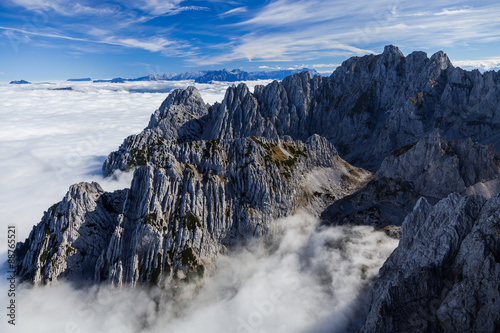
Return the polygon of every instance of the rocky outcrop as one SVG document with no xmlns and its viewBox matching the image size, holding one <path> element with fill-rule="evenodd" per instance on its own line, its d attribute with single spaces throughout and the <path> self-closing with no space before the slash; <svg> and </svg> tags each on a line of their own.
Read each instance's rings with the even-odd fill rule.
<svg viewBox="0 0 500 333">
<path fill-rule="evenodd" d="M 440 51 L 428 58 L 424 52 L 414 52 L 405 57 L 396 46 L 387 46 L 382 54 L 350 58 L 334 71 L 330 77 L 311 76 L 308 71 L 286 77 L 280 82 L 273 82 L 266 86 L 256 86 L 253 93 L 243 84 L 229 88 L 222 102 L 211 106 L 208 116 L 203 114 L 203 133 L 197 139 L 233 139 L 251 136 L 262 136 L 270 138 L 287 135 L 296 140 L 305 140 L 314 133 L 326 138 L 339 149 L 340 155 L 350 163 L 376 171 L 387 154 L 396 149 L 417 141 L 437 129 L 445 140 L 461 140 L 471 136 L 472 141 L 490 143 L 500 146 L 500 74 L 493 72 L 480 73 L 476 71 L 469 72 L 453 67 L 447 56 Z"/>
<path fill-rule="evenodd" d="M 132 135 L 125 139 L 119 150 L 110 154 L 103 166 L 103 172 L 106 176 L 118 169 L 123 170 L 127 170 L 135 166 L 144 166 L 149 158 L 152 157 L 155 148 L 162 145 L 168 140 L 176 140 L 176 142 L 185 142 L 195 140 L 201 136 L 203 128 L 206 123 L 205 119 L 209 112 L 209 106 L 204 103 L 197 89 L 193 87 L 189 87 L 185 90 L 179 89 L 174 90 L 166 99 L 162 104 L 159 109 L 152 114 L 149 124 L 140 134 Z"/>
<path fill-rule="evenodd" d="M 61 276 L 71 281 L 79 282 L 83 280 L 92 280 L 94 276 L 94 269 L 101 253 L 106 249 L 118 224 L 118 217 L 127 196 L 128 190 L 107 193 L 96 183 L 79 183 L 71 186 L 68 192 L 61 202 L 55 204 L 45 212 L 40 223 L 33 228 L 28 239 L 18 247 L 18 273 L 22 280 L 28 280 L 37 284 L 43 281 L 52 281 Z"/>
<path fill-rule="evenodd" d="M 51 283 L 59 278 L 95 283 L 106 281 L 116 284 L 157 283 L 166 279 L 191 279 L 211 269 L 217 254 L 236 244 L 255 237 L 272 239 L 276 231 L 275 220 L 307 207 L 317 213 L 336 199 L 351 193 L 369 179 L 371 173 L 351 166 L 339 157 L 334 147 L 325 139 L 315 135 L 304 143 L 285 137 L 276 141 L 254 137 L 230 140 L 191 141 L 186 143 L 164 141 L 144 146 L 144 150 L 131 156 L 128 165 L 145 164 L 135 170 L 130 189 L 105 194 L 96 183 L 73 185 L 63 201 L 46 212 L 40 224 L 35 227 L 27 240 L 19 249 L 19 273 L 22 278 L 36 283 Z"/>
<path fill-rule="evenodd" d="M 398 247 L 389 258 L 381 269 L 373 290 L 370 311 L 361 332 L 497 332 L 500 328 L 500 291 L 499 287 L 500 265 L 500 197 L 494 197 L 485 202 L 484 198 L 477 196 L 460 197 L 455 193 L 437 203 L 433 208 L 424 198 L 420 199 L 412 212 L 405 220 L 403 226 L 404 231 Z"/>
<path fill-rule="evenodd" d="M 480 194 L 487 199 L 496 194 L 500 193 L 500 157 L 494 148 L 490 145 L 474 143 L 470 138 L 456 141 L 444 141 L 438 132 L 434 131 L 419 141 L 397 149 L 390 153 L 383 161 L 373 180 L 357 192 L 334 203 L 323 212 L 322 217 L 327 223 L 342 224 L 366 224 L 390 230 L 392 225 L 401 226 L 405 217 L 413 208 L 419 197 L 425 197 L 429 202 L 434 203 L 452 193 L 469 194 Z"/>
<path fill-rule="evenodd" d="M 46 212 L 27 240 L 18 246 L 18 270 L 21 277 L 36 284 L 50 283 L 60 278 L 75 282 L 96 283 L 107 281 L 116 285 L 150 283 L 183 279 L 190 281 L 212 269 L 216 255 L 257 236 L 272 241 L 277 228 L 273 221 L 305 207 L 316 213 L 331 205 L 323 214 L 324 219 L 337 224 L 369 224 L 384 228 L 395 237 L 402 236 L 400 245 L 385 264 L 374 287 L 370 311 L 362 332 L 446 331 L 494 331 L 499 329 L 499 224 L 500 204 L 499 157 L 492 145 L 500 142 L 499 73 L 468 72 L 454 67 L 442 51 L 429 58 L 425 53 L 415 52 L 405 57 L 395 46 L 387 46 L 382 54 L 348 59 L 328 78 L 301 73 L 250 91 L 245 84 L 229 87 L 222 102 L 206 105 L 195 88 L 174 91 L 152 116 L 149 125 L 139 134 L 128 137 L 116 152 L 110 154 L 103 166 L 104 175 L 111 175 L 117 170 L 135 170 L 131 188 L 107 194 L 95 183 L 73 185 L 64 199 Z M 376 174 L 352 166 L 340 158 L 373 169 Z"/>
</svg>

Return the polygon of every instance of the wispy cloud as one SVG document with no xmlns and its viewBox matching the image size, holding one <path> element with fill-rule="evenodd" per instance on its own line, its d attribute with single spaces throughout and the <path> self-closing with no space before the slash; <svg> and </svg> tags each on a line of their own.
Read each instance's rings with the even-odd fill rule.
<svg viewBox="0 0 500 333">
<path fill-rule="evenodd" d="M 3 30 L 11 32 L 16 32 L 27 35 L 41 36 L 42 37 L 53 38 L 90 43 L 104 44 L 124 47 L 141 49 L 153 52 L 159 52 L 174 51 L 174 54 L 178 54 L 180 49 L 192 49 L 189 45 L 183 42 L 175 42 L 162 37 L 149 37 L 144 39 L 128 38 L 121 38 L 114 36 L 104 36 L 108 33 L 103 30 L 97 30 L 93 31 L 94 37 L 102 36 L 103 38 L 99 39 L 79 38 L 55 33 L 37 32 L 14 28 L 0 26 L 0 30 Z M 194 55 L 193 51 L 186 51 L 184 54 Z"/>
<path fill-rule="evenodd" d="M 170 16 L 179 14 L 183 12 L 202 11 L 210 11 L 210 8 L 206 7 L 196 6 L 185 6 L 181 7 L 178 7 L 166 13 L 166 15 Z"/>
<path fill-rule="evenodd" d="M 500 69 L 500 56 L 496 57 L 491 57 L 482 59 L 472 60 L 456 60 L 452 61 L 453 65 L 459 67 L 461 67 L 465 69 L 478 69 L 487 71 L 490 70 L 495 69 Z"/>
<path fill-rule="evenodd" d="M 227 11 L 219 14 L 217 15 L 222 18 L 225 17 L 236 15 L 242 13 L 244 13 L 248 11 L 248 9 L 245 5 L 245 7 L 238 7 Z"/>
<path fill-rule="evenodd" d="M 450 9 L 446 8 L 448 9 L 444 9 L 440 12 L 436 13 L 433 14 L 438 16 L 445 15 L 455 15 L 471 13 L 473 12 L 473 10 L 469 8 L 455 9 Z"/>
<path fill-rule="evenodd" d="M 0 26 L 0 30 L 3 30 L 12 32 L 16 32 L 27 35 L 31 35 L 44 37 L 53 38 L 64 39 L 73 41 L 94 42 L 100 42 L 98 41 L 94 41 L 87 39 L 68 36 L 58 34 L 50 33 L 35 31 L 29 31 L 27 30 Z"/>
<path fill-rule="evenodd" d="M 119 6 L 107 4 L 92 7 L 84 5 L 78 2 L 70 1 L 72 2 L 61 0 L 10 0 L 10 2 L 16 5 L 21 6 L 29 10 L 38 11 L 47 11 L 52 10 L 61 15 L 67 16 L 84 15 L 98 15 L 102 16 L 116 14 L 119 10 Z"/>
<path fill-rule="evenodd" d="M 131 8 L 139 9 L 148 14 L 154 16 L 168 15 L 166 16 L 176 15 L 188 11 L 209 11 L 211 8 L 200 6 L 180 6 L 186 0 L 140 0 L 138 1 L 134 0 L 129 1 L 124 1 L 125 4 Z"/>
<path fill-rule="evenodd" d="M 183 0 L 141 0 L 137 1 L 131 0 L 133 1 L 123 1 L 128 5 L 134 8 L 140 9 L 150 14 L 157 15 L 161 15 L 169 12 L 177 8 Z"/>
<path fill-rule="evenodd" d="M 231 51 L 221 55 L 205 57 L 194 58 L 190 61 L 204 65 L 223 63 L 236 59 L 247 59 L 250 61 L 293 61 L 297 59 L 307 60 L 311 60 L 326 54 L 335 55 L 360 55 L 368 53 L 374 53 L 374 51 L 355 47 L 351 45 L 338 42 L 335 37 L 326 35 L 318 36 L 316 32 L 313 36 L 313 32 L 309 29 L 301 31 L 296 31 L 288 33 L 274 33 L 263 35 L 256 33 L 251 33 L 243 36 L 238 42 L 231 46 Z"/>
<path fill-rule="evenodd" d="M 221 63 L 236 59 L 247 59 L 251 61 L 306 61 L 338 55 L 349 56 L 375 52 L 368 45 L 378 45 L 377 50 L 381 50 L 381 45 L 390 43 L 414 49 L 454 46 L 465 42 L 488 43 L 500 40 L 500 4 L 496 3 L 491 4 L 461 7 L 453 7 L 453 1 L 438 2 L 427 0 L 417 3 L 409 3 L 397 1 L 390 3 L 380 0 L 355 2 L 343 0 L 333 2 L 320 0 L 277 0 L 264 7 L 251 18 L 232 26 L 236 29 L 240 29 L 243 33 L 233 37 L 230 43 L 223 45 L 225 53 L 192 59 L 205 65 Z"/>
<path fill-rule="evenodd" d="M 123 10 L 122 5 L 131 9 L 138 9 L 152 17 L 142 17 L 148 19 L 163 15 L 175 15 L 187 11 L 205 11 L 210 10 L 210 8 L 199 6 L 180 6 L 186 0 L 146 0 L 132 1 L 126 0 L 118 1 L 118 4 L 98 3 L 94 5 L 87 5 L 77 1 L 53 0 L 10 0 L 10 2 L 16 5 L 21 6 L 29 10 L 38 11 L 48 11 L 52 10 L 61 15 L 68 16 L 85 15 L 102 16 L 106 16 L 123 14 Z"/>
<path fill-rule="evenodd" d="M 132 38 L 127 38 L 121 39 L 111 38 L 107 41 L 101 41 L 99 42 L 108 43 L 114 45 L 118 45 L 126 47 L 138 48 L 146 50 L 153 52 L 158 52 L 164 50 L 168 46 L 174 44 L 174 43 L 170 41 L 163 38 L 150 38 L 146 40 L 139 40 Z"/>
</svg>

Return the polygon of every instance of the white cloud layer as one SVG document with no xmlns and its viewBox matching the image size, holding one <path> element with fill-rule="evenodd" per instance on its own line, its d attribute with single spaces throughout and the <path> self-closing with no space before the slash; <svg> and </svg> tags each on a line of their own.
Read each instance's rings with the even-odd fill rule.
<svg viewBox="0 0 500 333">
<path fill-rule="evenodd" d="M 483 71 L 496 70 L 500 69 L 500 57 L 493 57 L 489 58 L 473 60 L 457 60 L 453 61 L 453 65 L 467 70 L 478 69 Z"/>
<path fill-rule="evenodd" d="M 363 299 L 363 289 L 398 243 L 367 227 L 341 227 L 317 229 L 318 220 L 306 215 L 298 215 L 280 221 L 283 228 L 282 238 L 272 250 L 257 242 L 228 256 L 222 256 L 218 262 L 219 268 L 200 290 L 179 286 L 177 292 L 179 298 L 176 302 L 155 290 L 113 290 L 106 288 L 76 291 L 66 284 L 34 289 L 21 286 L 17 292 L 18 320 L 15 331 L 2 319 L 0 326 L 1 332 L 166 332 L 303 332 L 343 331 L 347 319 L 357 315 L 357 298 Z M 117 181 L 101 179 L 100 167 L 108 153 L 118 148 L 124 138 L 143 129 L 147 124 L 150 116 L 166 97 L 169 90 L 190 85 L 193 81 L 171 82 L 129 82 L 121 84 L 59 81 L 53 84 L 14 85 L 0 84 L 0 200 L 0 244 L 6 244 L 7 225 L 17 225 L 17 241 L 25 240 L 34 224 L 38 223 L 44 210 L 62 198 L 71 184 L 82 181 L 98 181 L 106 191 L 126 187 L 130 184 L 131 174 L 122 174 Z M 211 103 L 221 100 L 229 83 L 197 85 L 205 101 Z M 5 262 L 7 247 L 0 249 L 0 262 Z M 0 282 L 0 290 L 6 291 L 7 281 L 3 275 Z M 7 304 L 7 292 L 1 292 L 0 304 Z M 270 81 L 252 81 L 250 87 Z M 71 86 L 74 90 L 52 90 Z"/>
<path fill-rule="evenodd" d="M 271 250 L 259 241 L 227 256 L 220 256 L 214 275 L 206 279 L 201 289 L 188 285 L 178 284 L 174 291 L 131 289 L 114 290 L 107 287 L 95 287 L 90 290 L 75 290 L 66 284 L 33 289 L 22 286 L 17 298 L 19 306 L 18 329 L 23 332 L 108 332 L 140 332 L 205 333 L 234 332 L 241 333 L 264 332 L 288 333 L 303 332 L 345 332 L 349 321 L 357 318 L 363 311 L 366 300 L 366 288 L 385 260 L 397 245 L 397 241 L 388 237 L 382 232 L 374 232 L 371 227 L 335 227 L 317 228 L 317 220 L 307 214 L 299 214 L 279 221 L 284 233 Z"/>
<path fill-rule="evenodd" d="M 3 216 L 0 227 L 5 230 L 7 224 L 18 224 L 18 239 L 27 237 L 32 226 L 39 221 L 44 210 L 54 203 L 60 201 L 70 185 L 82 181 L 96 180 L 101 183 L 100 168 L 106 156 L 117 148 L 127 136 L 141 131 L 147 124 L 151 115 L 161 104 L 171 90 L 194 85 L 194 81 L 166 82 L 129 82 L 121 84 L 60 81 L 54 84 L 10 85 L 5 83 L 0 84 L 0 167 L 0 211 Z M 211 104 L 222 99 L 229 83 L 196 84 L 205 101 Z M 254 81 L 248 83 L 251 88 L 257 84 L 265 84 L 270 81 Z M 52 90 L 71 86 L 74 90 Z M 112 184 L 104 184 L 105 189 Z M 6 250 L 0 248 L 0 253 Z"/>
</svg>

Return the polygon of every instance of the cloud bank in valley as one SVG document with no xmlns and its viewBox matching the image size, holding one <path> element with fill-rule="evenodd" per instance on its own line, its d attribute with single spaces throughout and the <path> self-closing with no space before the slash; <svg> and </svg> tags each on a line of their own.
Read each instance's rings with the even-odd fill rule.
<svg viewBox="0 0 500 333">
<path fill-rule="evenodd" d="M 202 287 L 178 284 L 174 288 L 165 290 L 140 288 L 116 290 L 109 287 L 93 288 L 89 290 L 76 290 L 65 284 L 33 289 L 22 287 L 18 297 L 19 309 L 19 329 L 24 332 L 118 332 L 236 332 L 241 333 L 260 332 L 344 332 L 348 329 L 347 324 L 357 317 L 363 309 L 366 287 L 385 260 L 397 245 L 397 241 L 370 227 L 318 227 L 318 220 L 306 214 L 299 214 L 277 222 L 282 231 L 278 241 L 272 246 L 257 241 L 228 255 L 221 256 L 216 263 L 218 267 L 214 274 L 206 279 Z"/>
<path fill-rule="evenodd" d="M 77 290 L 63 283 L 50 287 L 32 289 L 24 285 L 17 292 L 18 320 L 16 331 L 23 332 L 200 332 L 319 332 L 345 329 L 346 322 L 357 315 L 359 299 L 363 299 L 363 289 L 398 243 L 368 227 L 317 228 L 318 221 L 309 215 L 297 215 L 280 221 L 284 229 L 279 242 L 271 248 L 258 241 L 218 260 L 218 269 L 200 287 L 179 285 L 168 292 L 152 289 L 116 290 L 106 287 Z M 121 174 L 117 180 L 103 179 L 99 172 L 102 162 L 109 152 L 116 150 L 126 136 L 141 131 L 147 124 L 150 116 L 166 97 L 169 90 L 193 84 L 186 81 L 169 83 L 153 82 L 133 82 L 120 85 L 58 82 L 54 84 L 37 84 L 22 86 L 0 85 L 0 153 L 4 157 L 0 160 L 1 176 L 0 208 L 3 218 L 1 228 L 3 233 L 9 225 L 16 224 L 18 241 L 24 240 L 47 208 L 62 198 L 71 184 L 82 181 L 98 181 L 106 191 L 129 186 L 132 174 Z M 223 99 L 227 83 L 197 85 L 206 102 L 211 103 Z M 6 249 L 0 249 L 0 260 L 5 261 Z M 6 279 L 2 278 L 0 289 L 6 290 Z M 52 90 L 72 85 L 73 90 Z M 7 302 L 6 293 L 0 297 L 3 305 Z M 10 332 L 3 320 L 0 329 Z M 250 89 L 259 82 L 250 82 Z"/>
<path fill-rule="evenodd" d="M 83 181 L 98 181 L 106 191 L 129 186 L 131 175 L 123 175 L 119 183 L 102 179 L 100 172 L 101 165 L 109 153 L 117 149 L 126 136 L 138 133 L 148 124 L 150 116 L 161 104 L 171 90 L 195 84 L 191 81 L 165 82 L 130 82 L 118 84 L 61 81 L 52 84 L 12 85 L 0 84 L 0 167 L 2 171 L 0 175 L 0 211 L 3 217 L 0 227 L 3 233 L 7 225 L 18 225 L 18 241 L 27 237 L 33 225 L 39 222 L 44 210 L 62 199 L 71 184 Z M 222 100 L 229 83 L 219 83 L 213 84 L 196 84 L 206 103 L 212 103 Z M 257 84 L 265 84 L 270 81 L 253 81 L 247 83 L 252 87 Z M 73 90 L 55 90 L 53 89 L 72 87 Z M 1 254 L 6 249 L 0 249 Z"/>
</svg>

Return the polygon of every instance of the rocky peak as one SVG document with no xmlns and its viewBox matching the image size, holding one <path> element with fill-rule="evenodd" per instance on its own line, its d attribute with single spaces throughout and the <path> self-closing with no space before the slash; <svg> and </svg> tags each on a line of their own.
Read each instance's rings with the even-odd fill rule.
<svg viewBox="0 0 500 333">
<path fill-rule="evenodd" d="M 150 143 L 140 136 L 129 142 L 134 148 L 124 147 L 123 160 L 112 160 L 128 168 L 136 168 L 130 189 L 107 194 L 96 184 L 80 184 L 72 186 L 66 197 L 71 204 L 66 205 L 64 200 L 52 214 L 46 215 L 24 244 L 20 252 L 19 269 L 22 277 L 35 283 L 50 283 L 61 277 L 72 280 L 81 273 L 87 283 L 106 281 L 115 284 L 159 283 L 179 279 L 193 280 L 211 270 L 218 253 L 253 237 L 273 238 L 275 230 L 274 221 L 303 208 L 317 214 L 333 201 L 355 191 L 372 176 L 369 172 L 351 166 L 339 157 L 336 150 L 329 141 L 316 135 L 303 142 L 287 137 L 275 140 L 254 136 L 238 139 L 193 141 L 181 143 L 175 140 L 165 140 L 150 134 Z M 78 228 L 74 238 L 69 237 L 55 225 L 70 223 Z M 31 269 L 33 260 L 37 263 L 35 272 Z M 87 240 L 92 240 L 93 247 L 88 246 Z"/>
<path fill-rule="evenodd" d="M 208 107 L 204 102 L 198 90 L 195 87 L 191 86 L 185 89 L 176 89 L 171 93 L 168 96 L 161 105 L 159 109 L 159 114 L 158 121 L 164 118 L 170 113 L 182 110 L 183 112 L 188 113 L 193 117 L 200 117 L 206 115 Z M 147 126 L 151 128 L 158 125 L 156 122 L 151 123 Z"/>
<path fill-rule="evenodd" d="M 397 61 L 404 57 L 404 54 L 400 51 L 398 47 L 393 45 L 386 45 L 382 54 L 383 58 L 385 58 L 391 60 L 395 60 Z"/>
<path fill-rule="evenodd" d="M 160 108 L 151 115 L 150 122 L 143 132 L 139 135 L 140 139 L 138 141 L 145 141 L 150 142 L 152 136 L 158 136 L 164 139 L 176 139 L 180 141 L 187 141 L 195 139 L 201 135 L 206 116 L 209 114 L 209 105 L 205 104 L 198 90 L 191 86 L 186 89 L 176 89 L 165 99 Z M 133 135 L 126 140 L 138 140 Z M 153 137 L 153 141 L 157 140 Z"/>
<path fill-rule="evenodd" d="M 448 67 L 453 68 L 452 64 L 447 55 L 442 51 L 438 51 L 431 56 L 430 61 L 438 66 L 440 70 L 446 70 Z"/>
</svg>

